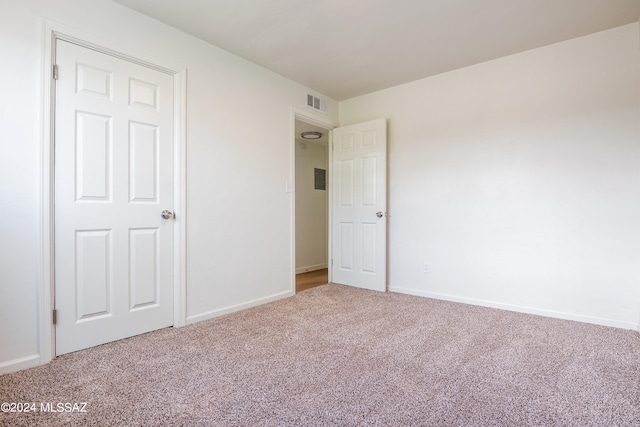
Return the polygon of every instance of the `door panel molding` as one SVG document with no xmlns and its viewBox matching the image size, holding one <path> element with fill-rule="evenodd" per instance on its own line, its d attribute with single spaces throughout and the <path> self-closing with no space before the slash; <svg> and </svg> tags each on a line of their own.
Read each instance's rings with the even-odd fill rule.
<svg viewBox="0 0 640 427">
<path fill-rule="evenodd" d="M 174 131 L 174 207 L 176 215 L 173 225 L 174 245 L 173 253 L 174 275 L 173 291 L 174 295 L 173 327 L 186 325 L 186 156 L 186 83 L 187 73 L 185 67 L 151 59 L 140 53 L 100 38 L 95 35 L 43 18 L 42 82 L 42 106 L 40 203 L 40 246 L 38 291 L 39 335 L 38 351 L 40 364 L 48 363 L 55 355 L 55 327 L 52 321 L 52 315 L 54 304 L 54 254 L 54 170 L 53 166 L 55 94 L 55 86 L 53 82 L 53 67 L 56 55 L 56 41 L 63 40 L 173 76 L 174 104 L 173 117 Z"/>
<path fill-rule="evenodd" d="M 366 122 L 335 128 L 332 133 L 336 147 L 332 154 L 330 163 L 334 166 L 332 189 L 333 208 L 331 212 L 330 223 L 334 225 L 333 242 L 333 258 L 334 268 L 331 280 L 337 283 L 379 291 L 387 291 L 387 130 L 386 119 L 382 118 Z"/>
</svg>

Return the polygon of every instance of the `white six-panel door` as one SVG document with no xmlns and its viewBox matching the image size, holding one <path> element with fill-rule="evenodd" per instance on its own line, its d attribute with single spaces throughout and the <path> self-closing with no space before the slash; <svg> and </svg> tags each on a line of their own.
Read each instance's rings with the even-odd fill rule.
<svg viewBox="0 0 640 427">
<path fill-rule="evenodd" d="M 386 119 L 380 119 L 372 121 L 333 129 L 332 173 L 332 282 L 380 291 L 386 291 L 386 245 L 387 167 L 386 156 L 387 150 Z"/>
<path fill-rule="evenodd" d="M 56 41 L 56 61 L 59 76 L 55 86 L 55 217 L 54 221 L 55 261 L 56 355 L 62 354 L 173 325 L 173 226 L 170 219 L 161 218 L 161 210 L 173 211 L 174 196 L 173 76 L 65 41 Z"/>
</svg>

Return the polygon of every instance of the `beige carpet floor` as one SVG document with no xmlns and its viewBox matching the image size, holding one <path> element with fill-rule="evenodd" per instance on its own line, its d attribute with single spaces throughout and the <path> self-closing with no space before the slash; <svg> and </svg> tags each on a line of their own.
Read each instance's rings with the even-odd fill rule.
<svg viewBox="0 0 640 427">
<path fill-rule="evenodd" d="M 135 426 L 550 426 L 640 426 L 640 334 L 636 332 L 391 293 L 378 293 L 330 284 L 304 291 L 290 298 L 179 329 L 166 329 L 59 357 L 47 365 L 0 377 L 0 402 L 36 402 L 37 413 L 0 413 L 0 425 L 7 426 Z M 39 412 L 42 403 L 86 403 L 85 412 Z"/>
</svg>

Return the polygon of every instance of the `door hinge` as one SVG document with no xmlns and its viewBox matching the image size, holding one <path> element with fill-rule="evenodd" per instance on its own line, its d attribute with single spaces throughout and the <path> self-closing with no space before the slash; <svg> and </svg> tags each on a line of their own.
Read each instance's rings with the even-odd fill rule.
<svg viewBox="0 0 640 427">
<path fill-rule="evenodd" d="M 55 64 L 53 66 L 53 78 L 54 80 L 58 80 L 58 66 L 59 65 Z"/>
<path fill-rule="evenodd" d="M 53 325 L 56 325 L 57 323 L 57 309 L 54 309 L 52 313 L 52 319 Z"/>
</svg>

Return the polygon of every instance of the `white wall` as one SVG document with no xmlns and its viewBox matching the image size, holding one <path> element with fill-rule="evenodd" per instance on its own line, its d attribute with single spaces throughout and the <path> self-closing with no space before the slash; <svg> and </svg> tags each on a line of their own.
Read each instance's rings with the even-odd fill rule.
<svg viewBox="0 0 640 427">
<path fill-rule="evenodd" d="M 339 103 L 341 126 L 380 117 L 389 118 L 389 178 L 390 186 L 389 219 L 389 278 L 390 290 L 635 329 L 639 327 L 640 307 L 639 95 L 640 57 L 638 24 L 633 24 L 439 75 Z M 431 264 L 431 274 L 422 273 L 424 262 Z"/>
<path fill-rule="evenodd" d="M 305 141 L 298 141 L 296 145 L 296 183 L 295 190 L 296 224 L 296 273 L 316 270 L 327 267 L 328 219 L 328 199 L 326 190 L 315 190 L 314 185 L 314 168 L 327 170 L 328 147 L 316 143 Z"/>
<path fill-rule="evenodd" d="M 305 109 L 306 88 L 210 45 L 107 0 L 24 0 L 0 3 L 0 153 L 0 208 L 4 219 L 0 224 L 0 373 L 40 363 L 38 318 L 40 270 L 40 193 L 42 142 L 42 69 L 43 42 L 42 17 L 88 33 L 124 50 L 139 52 L 147 59 L 168 67 L 187 67 L 187 237 L 187 320 L 193 322 L 246 306 L 289 295 L 292 289 L 291 218 L 292 195 L 285 192 L 285 182 L 291 179 L 291 107 Z M 329 121 L 337 121 L 337 104 L 329 99 Z"/>
</svg>

